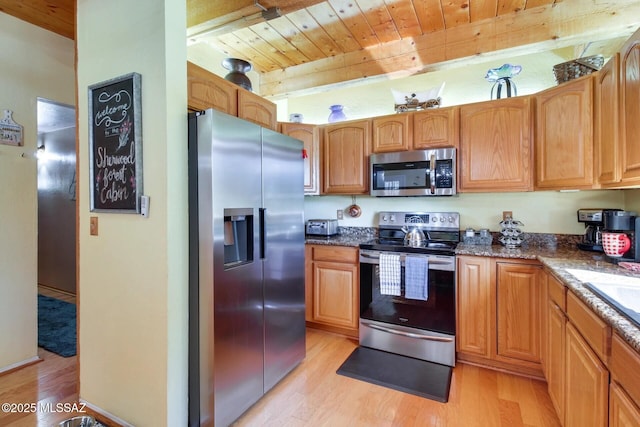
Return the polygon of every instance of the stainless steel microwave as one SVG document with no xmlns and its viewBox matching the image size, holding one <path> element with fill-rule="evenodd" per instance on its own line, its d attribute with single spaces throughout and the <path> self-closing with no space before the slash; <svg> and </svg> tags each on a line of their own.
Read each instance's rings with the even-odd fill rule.
<svg viewBox="0 0 640 427">
<path fill-rule="evenodd" d="M 436 149 L 374 154 L 370 156 L 370 195 L 375 196 L 450 196 L 456 194 L 456 148 L 441 148 Z"/>
</svg>

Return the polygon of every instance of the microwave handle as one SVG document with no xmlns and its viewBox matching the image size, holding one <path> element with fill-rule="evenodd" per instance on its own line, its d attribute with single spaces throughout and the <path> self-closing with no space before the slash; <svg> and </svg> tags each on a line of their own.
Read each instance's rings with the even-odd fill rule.
<svg viewBox="0 0 640 427">
<path fill-rule="evenodd" d="M 431 194 L 435 194 L 436 184 L 436 158 L 435 154 L 432 153 L 430 156 L 430 190 Z"/>
</svg>

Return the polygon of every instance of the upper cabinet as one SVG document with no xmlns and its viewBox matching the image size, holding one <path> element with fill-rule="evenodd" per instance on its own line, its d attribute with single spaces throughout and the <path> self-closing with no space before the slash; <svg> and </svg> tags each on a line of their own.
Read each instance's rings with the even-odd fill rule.
<svg viewBox="0 0 640 427">
<path fill-rule="evenodd" d="M 205 110 L 209 108 L 213 108 L 233 116 L 237 116 L 237 97 L 238 87 L 205 69 L 198 66 L 190 62 L 187 62 L 188 92 L 188 108 L 193 111 Z"/>
<path fill-rule="evenodd" d="M 620 144 L 621 180 L 622 186 L 640 185 L 640 65 L 640 29 L 623 46 L 620 56 L 620 130 Z"/>
<path fill-rule="evenodd" d="M 269 129 L 277 130 L 277 108 L 275 104 L 253 93 L 239 87 L 238 92 L 238 117 L 252 122 Z"/>
<path fill-rule="evenodd" d="M 224 79 L 190 62 L 187 62 L 188 100 L 188 108 L 193 111 L 204 110 L 210 108 L 253 122 L 270 129 L 277 130 L 277 108 L 275 104 Z"/>
<path fill-rule="evenodd" d="M 618 103 L 619 99 L 619 54 L 615 54 L 596 75 L 595 96 L 596 113 L 594 122 L 595 142 L 595 170 L 598 184 L 604 187 L 615 186 L 620 182 L 619 149 Z"/>
<path fill-rule="evenodd" d="M 368 194 L 368 159 L 371 140 L 371 120 L 356 120 L 324 126 L 324 134 L 322 144 L 322 194 Z"/>
<path fill-rule="evenodd" d="M 412 120 L 412 114 L 398 114 L 374 118 L 372 121 L 372 153 L 378 153 L 402 151 L 407 151 L 411 148 L 412 130 L 411 126 Z"/>
<path fill-rule="evenodd" d="M 593 76 L 589 75 L 560 85 L 542 92 L 536 95 L 536 133 L 535 150 L 536 172 L 535 188 L 542 190 L 573 189 L 592 189 L 594 183 L 593 162 Z"/>
<path fill-rule="evenodd" d="M 449 147 L 459 148 L 459 106 L 442 108 L 429 109 L 413 113 L 413 141 L 412 148 L 416 150 Z"/>
<path fill-rule="evenodd" d="M 530 97 L 514 97 L 460 106 L 460 146 L 458 160 L 458 192 L 519 191 L 530 191 L 532 187 L 532 162 L 531 147 L 532 143 L 531 126 L 532 121 Z"/>
<path fill-rule="evenodd" d="M 304 193 L 308 195 L 318 195 L 320 191 L 319 149 L 320 145 L 320 129 L 316 125 L 297 123 L 280 123 L 281 133 L 297 139 L 303 142 L 305 156 L 303 157 L 304 167 Z"/>
</svg>

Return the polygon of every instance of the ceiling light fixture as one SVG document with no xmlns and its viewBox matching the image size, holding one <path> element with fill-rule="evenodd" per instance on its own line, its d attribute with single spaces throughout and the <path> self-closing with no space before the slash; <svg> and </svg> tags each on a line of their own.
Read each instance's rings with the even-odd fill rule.
<svg viewBox="0 0 640 427">
<path fill-rule="evenodd" d="M 282 16 L 279 7 L 274 7 L 266 8 L 258 3 L 257 0 L 253 3 L 260 11 L 252 14 L 243 16 L 237 19 L 209 27 L 198 26 L 194 27 L 195 32 L 191 34 L 187 34 L 188 38 L 191 42 L 195 42 L 200 38 L 207 36 L 213 36 L 231 32 L 256 24 L 260 22 L 265 22 Z"/>
</svg>

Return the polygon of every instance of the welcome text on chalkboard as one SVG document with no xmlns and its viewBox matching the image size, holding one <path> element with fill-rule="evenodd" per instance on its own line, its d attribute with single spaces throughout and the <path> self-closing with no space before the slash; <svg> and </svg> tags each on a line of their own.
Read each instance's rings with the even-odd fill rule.
<svg viewBox="0 0 640 427">
<path fill-rule="evenodd" d="M 91 193 L 91 211 L 140 213 L 140 197 L 143 193 L 142 184 L 142 135 L 141 112 L 141 76 L 136 72 L 93 85 L 89 87 L 89 122 Z"/>
</svg>

